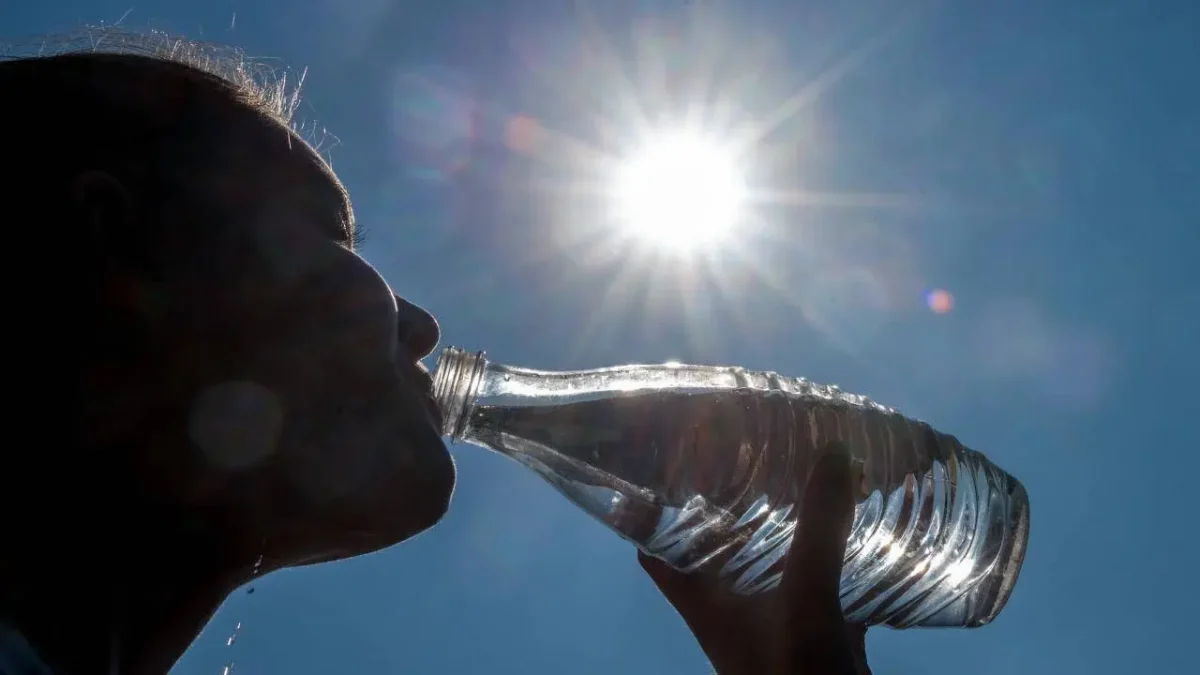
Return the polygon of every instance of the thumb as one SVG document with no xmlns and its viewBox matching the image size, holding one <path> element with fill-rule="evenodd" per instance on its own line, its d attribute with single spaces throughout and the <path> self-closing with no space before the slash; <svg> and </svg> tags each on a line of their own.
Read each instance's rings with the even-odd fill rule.
<svg viewBox="0 0 1200 675">
<path fill-rule="evenodd" d="M 784 568 L 784 586 L 797 592 L 819 590 L 826 596 L 837 590 L 848 536 L 854 515 L 851 459 L 847 447 L 839 441 L 827 445 L 823 454 L 813 467 L 806 482 L 794 537 Z"/>
<path fill-rule="evenodd" d="M 849 452 L 843 443 L 835 442 L 827 446 L 824 454 L 811 471 L 806 485 L 796 530 L 785 564 L 780 592 L 787 608 L 782 638 L 790 668 L 781 672 L 854 672 L 852 659 L 848 667 L 842 662 L 852 657 L 840 601 L 840 580 L 846 545 L 854 517 L 853 474 Z"/>
</svg>

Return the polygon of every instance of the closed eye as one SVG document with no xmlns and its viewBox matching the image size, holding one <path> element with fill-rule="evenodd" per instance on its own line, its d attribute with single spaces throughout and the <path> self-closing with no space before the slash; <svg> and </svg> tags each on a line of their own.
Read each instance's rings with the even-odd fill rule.
<svg viewBox="0 0 1200 675">
<path fill-rule="evenodd" d="M 348 201 L 343 201 L 346 206 L 337 216 L 338 224 L 341 235 L 341 243 L 352 251 L 356 251 L 359 247 L 365 243 L 367 236 L 365 229 L 355 222 L 352 211 L 348 207 Z"/>
<path fill-rule="evenodd" d="M 367 239 L 367 233 L 363 227 L 350 224 L 346 228 L 347 243 L 352 251 L 357 249 L 364 244 Z"/>
</svg>

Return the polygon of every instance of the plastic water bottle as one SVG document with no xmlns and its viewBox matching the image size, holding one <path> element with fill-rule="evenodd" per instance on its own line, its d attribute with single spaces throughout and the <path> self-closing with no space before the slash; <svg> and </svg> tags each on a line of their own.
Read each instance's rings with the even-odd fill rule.
<svg viewBox="0 0 1200 675">
<path fill-rule="evenodd" d="M 444 415 L 444 435 L 495 450 L 532 469 L 577 505 L 645 552 L 685 572 L 712 565 L 737 593 L 768 592 L 780 583 L 783 559 L 791 543 L 808 470 L 829 441 L 844 442 L 861 472 L 861 487 L 839 587 L 844 614 L 850 622 L 896 626 L 981 626 L 993 620 L 1008 600 L 1021 568 L 1028 537 L 1030 501 L 1021 483 L 951 437 L 866 398 L 806 380 L 734 368 L 674 364 L 625 366 L 573 372 L 544 372 L 493 363 L 450 346 L 441 353 L 434 377 L 434 395 Z"/>
</svg>

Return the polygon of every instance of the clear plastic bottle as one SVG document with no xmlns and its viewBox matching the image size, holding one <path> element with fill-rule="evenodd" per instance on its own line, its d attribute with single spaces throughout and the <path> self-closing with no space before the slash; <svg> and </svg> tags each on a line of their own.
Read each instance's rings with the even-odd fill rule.
<svg viewBox="0 0 1200 675">
<path fill-rule="evenodd" d="M 895 626 L 979 626 L 990 622 L 1003 608 L 1017 579 L 1028 539 L 1029 501 L 1022 484 L 952 437 L 862 397 L 804 380 L 737 368 L 673 364 L 624 366 L 575 372 L 544 372 L 491 363 L 479 355 L 448 347 L 440 355 L 434 378 L 434 395 L 444 415 L 444 433 L 454 440 L 480 445 L 511 457 L 540 475 L 573 502 L 642 550 L 684 571 L 715 564 L 735 591 L 747 594 L 768 591 L 779 584 L 783 559 L 791 543 L 807 471 L 828 441 L 844 441 L 862 471 L 861 490 L 841 578 L 841 600 L 848 621 Z"/>
</svg>

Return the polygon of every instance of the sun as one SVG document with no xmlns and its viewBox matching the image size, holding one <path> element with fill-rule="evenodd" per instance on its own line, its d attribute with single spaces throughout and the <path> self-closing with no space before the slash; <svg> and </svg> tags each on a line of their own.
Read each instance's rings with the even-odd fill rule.
<svg viewBox="0 0 1200 675">
<path fill-rule="evenodd" d="M 730 233 L 739 218 L 744 196 L 743 180 L 733 155 L 718 142 L 691 133 L 677 133 L 654 140 L 620 167 L 616 182 L 617 213 L 622 225 L 632 235 L 671 251 L 689 251 L 718 241 Z"/>
</svg>

